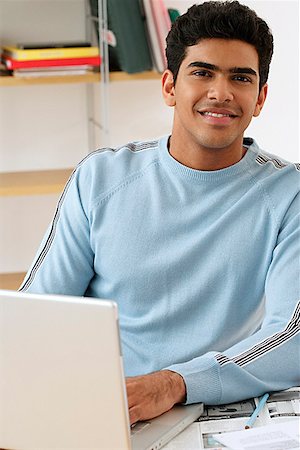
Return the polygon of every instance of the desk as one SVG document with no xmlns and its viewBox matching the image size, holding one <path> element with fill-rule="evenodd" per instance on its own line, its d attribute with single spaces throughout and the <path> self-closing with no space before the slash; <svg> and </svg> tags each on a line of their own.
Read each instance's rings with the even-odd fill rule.
<svg viewBox="0 0 300 450">
<path fill-rule="evenodd" d="M 165 446 L 163 450 L 197 450 L 201 449 L 220 450 L 227 448 L 215 441 L 212 435 L 231 431 L 238 431 L 243 430 L 246 423 L 258 403 L 258 398 L 252 399 L 227 405 L 206 407 L 204 415 L 200 417 L 198 422 L 195 422 L 186 429 Z M 254 425 L 256 427 L 273 423 L 286 421 L 298 417 L 300 425 L 300 387 L 296 387 L 284 391 L 272 394 L 269 398 L 265 406 L 259 415 Z"/>
</svg>

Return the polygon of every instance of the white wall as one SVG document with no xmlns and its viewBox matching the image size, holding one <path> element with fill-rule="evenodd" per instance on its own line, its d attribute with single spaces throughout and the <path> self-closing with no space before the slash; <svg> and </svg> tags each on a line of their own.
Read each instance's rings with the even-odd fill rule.
<svg viewBox="0 0 300 450">
<path fill-rule="evenodd" d="M 28 268 L 34 256 L 36 250 L 44 234 L 47 224 L 53 217 L 57 200 L 57 195 L 52 195 L 42 196 L 37 195 L 30 197 L 25 196 L 21 197 L 0 197 L 0 209 L 1 213 L 0 230 L 0 273 L 7 272 L 22 272 Z"/>
<path fill-rule="evenodd" d="M 82 85 L 49 85 L 45 86 L 0 88 L 0 171 L 29 170 L 74 166 L 88 152 L 86 112 L 86 87 Z M 293 161 L 299 160 L 299 2 L 295 0 L 245 0 L 244 3 L 255 9 L 269 24 L 273 31 L 275 40 L 275 51 L 269 81 L 269 95 L 262 114 L 250 126 L 246 134 L 255 137 L 263 148 Z M 59 40 L 83 39 L 85 35 L 84 0 L 0 0 L 0 43 L 7 41 L 51 39 Z M 171 132 L 172 110 L 164 105 L 161 96 L 160 81 L 113 82 L 110 87 L 110 107 L 111 145 L 118 145 L 130 140 L 149 139 Z M 45 229 L 53 214 L 53 210 L 57 196 L 43 196 L 0 199 L 0 272 L 26 270 L 32 259 Z M 165 0 L 166 7 L 177 7 L 182 13 L 194 2 L 189 0 Z M 99 87 L 94 85 L 96 104 L 100 103 Z M 97 147 L 101 147 L 101 140 L 98 133 Z M 23 231 L 18 233 L 20 223 Z"/>
<path fill-rule="evenodd" d="M 87 142 L 87 133 L 85 85 L 69 85 L 59 84 L 55 85 L 20 86 L 7 88 L 0 87 L 0 172 L 10 171 L 42 169 L 72 166 L 85 155 L 88 149 Z M 57 41 L 64 40 L 85 40 L 85 29 L 84 0 L 0 0 L 0 44 L 5 44 L 24 41 L 35 42 L 51 40 Z"/>
<path fill-rule="evenodd" d="M 45 169 L 51 168 L 72 167 L 88 153 L 85 85 L 59 85 L 44 85 L 9 87 L 0 87 L 0 172 Z M 0 44 L 23 41 L 72 40 L 85 40 L 85 31 L 84 0 L 0 0 Z M 0 272 L 24 271 L 28 268 L 47 226 L 53 215 L 58 196 L 53 194 L 44 196 L 0 197 Z"/>
</svg>

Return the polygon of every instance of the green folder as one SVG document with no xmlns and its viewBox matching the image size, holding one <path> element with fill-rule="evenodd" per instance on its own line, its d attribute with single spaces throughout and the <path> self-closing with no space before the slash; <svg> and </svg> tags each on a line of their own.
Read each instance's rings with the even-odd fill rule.
<svg viewBox="0 0 300 450">
<path fill-rule="evenodd" d="M 177 18 L 178 17 L 180 16 L 180 12 L 176 9 L 170 8 L 168 8 L 168 11 L 171 22 L 173 24 Z"/>
<path fill-rule="evenodd" d="M 133 73 L 151 70 L 153 66 L 147 38 L 144 15 L 140 0 L 107 0 L 108 25 L 108 29 L 114 33 L 117 42 L 115 47 L 109 47 L 110 67 L 114 70 L 119 69 L 128 73 Z M 96 15 L 98 0 L 91 0 L 91 5 L 92 13 Z"/>
</svg>

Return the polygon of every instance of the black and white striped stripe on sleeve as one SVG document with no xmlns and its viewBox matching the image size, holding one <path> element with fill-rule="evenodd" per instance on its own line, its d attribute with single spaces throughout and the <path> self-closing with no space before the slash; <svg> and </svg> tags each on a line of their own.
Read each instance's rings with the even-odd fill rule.
<svg viewBox="0 0 300 450">
<path fill-rule="evenodd" d="M 264 355 L 277 348 L 288 341 L 300 332 L 300 303 L 299 301 L 296 307 L 290 320 L 285 328 L 281 331 L 272 335 L 238 355 L 232 358 L 230 358 L 222 354 L 218 354 L 214 357 L 218 362 L 220 366 L 223 366 L 230 363 L 234 363 L 242 367 L 254 361 Z"/>
</svg>

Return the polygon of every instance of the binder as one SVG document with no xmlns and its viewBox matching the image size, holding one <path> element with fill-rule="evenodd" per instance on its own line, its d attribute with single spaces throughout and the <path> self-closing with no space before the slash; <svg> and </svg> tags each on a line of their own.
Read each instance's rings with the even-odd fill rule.
<svg viewBox="0 0 300 450">
<path fill-rule="evenodd" d="M 128 73 L 134 73 L 153 69 L 150 51 L 147 40 L 145 25 L 139 0 L 108 0 L 108 21 L 109 27 L 113 32 L 116 38 L 117 44 L 114 49 L 121 69 Z"/>
<path fill-rule="evenodd" d="M 168 8 L 168 13 L 172 24 L 174 23 L 176 19 L 180 16 L 180 12 L 176 9 L 172 8 Z"/>
<path fill-rule="evenodd" d="M 141 6 L 140 0 L 107 0 L 108 29 L 113 32 L 116 39 L 116 47 L 109 46 L 110 69 L 121 70 L 130 73 L 135 73 L 150 70 L 152 69 L 152 62 L 151 55 L 147 39 L 145 20 Z M 98 16 L 98 0 L 90 0 L 91 10 L 93 16 Z"/>
</svg>

